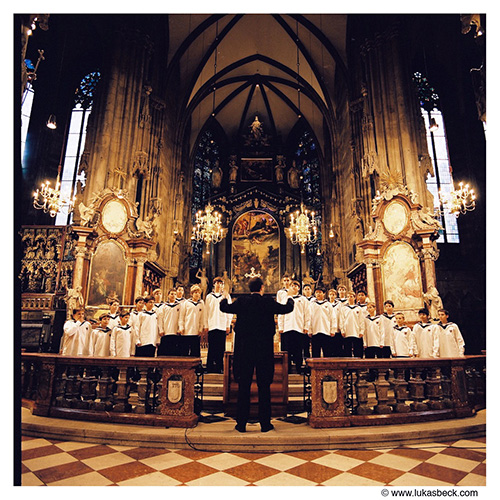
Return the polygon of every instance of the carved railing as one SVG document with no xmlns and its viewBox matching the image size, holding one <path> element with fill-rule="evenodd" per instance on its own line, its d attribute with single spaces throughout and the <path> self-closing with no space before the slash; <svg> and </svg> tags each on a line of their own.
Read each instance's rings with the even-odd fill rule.
<svg viewBox="0 0 500 500">
<path fill-rule="evenodd" d="M 22 355 L 21 370 L 22 405 L 29 407 L 35 415 L 93 421 L 169 426 L 176 427 L 194 427 L 199 419 L 195 411 L 197 374 L 202 359 L 193 357 L 155 358 L 70 357 L 58 355 L 26 353 Z"/>
<path fill-rule="evenodd" d="M 95 421 L 182 427 L 194 427 L 199 418 L 202 388 L 200 358 L 177 357 L 165 358 L 113 358 L 71 357 L 46 354 L 22 353 L 21 384 L 23 406 L 30 407 L 34 415 Z M 467 356 L 460 358 L 426 359 L 399 359 L 311 358 L 306 361 L 311 373 L 307 375 L 307 406 L 310 426 L 317 428 L 410 423 L 472 416 L 478 410 L 486 407 L 486 356 Z"/>
<path fill-rule="evenodd" d="M 311 390 L 311 408 L 308 421 L 310 425 L 317 428 L 409 423 L 472 416 L 478 410 L 486 407 L 486 356 L 468 356 L 459 358 L 425 359 L 374 359 L 318 358 L 307 359 L 307 364 L 311 370 L 310 378 Z"/>
</svg>

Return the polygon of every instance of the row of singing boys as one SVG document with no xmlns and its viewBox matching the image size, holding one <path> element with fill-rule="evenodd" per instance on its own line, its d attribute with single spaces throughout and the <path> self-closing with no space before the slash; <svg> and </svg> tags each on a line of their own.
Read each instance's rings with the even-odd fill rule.
<svg viewBox="0 0 500 500">
<path fill-rule="evenodd" d="M 108 356 L 125 357 L 136 356 L 145 357 L 164 356 L 189 356 L 200 357 L 200 336 L 208 332 L 208 348 L 207 367 L 208 371 L 222 373 L 226 336 L 230 330 L 232 315 L 223 313 L 219 310 L 219 303 L 222 299 L 223 279 L 218 277 L 214 279 L 213 291 L 207 295 L 205 302 L 201 298 L 201 289 L 199 285 L 193 285 L 190 289 L 191 295 L 187 300 L 184 296 L 184 288 L 179 286 L 168 291 L 167 300 L 163 303 L 161 289 L 156 289 L 151 296 L 136 298 L 134 310 L 123 309 L 119 311 L 119 301 L 115 300 L 110 305 L 110 312 L 100 316 L 98 326 L 92 328 L 90 322 L 85 321 L 83 309 L 74 311 L 73 318 L 65 322 L 62 343 L 61 354 L 72 356 Z"/>
<path fill-rule="evenodd" d="M 374 358 L 405 357 L 458 357 L 464 355 L 465 344 L 458 326 L 454 323 L 448 321 L 449 313 L 443 309 L 439 311 L 439 322 L 431 323 L 427 309 L 421 309 L 418 314 L 420 321 L 411 328 L 406 324 L 404 314 L 400 312 L 394 312 L 394 303 L 390 300 L 384 301 L 384 312 L 379 315 L 373 302 L 368 302 L 366 291 L 348 292 L 345 286 L 341 285 L 336 289 L 327 290 L 321 285 L 316 286 L 313 297 L 311 285 L 304 285 L 299 295 L 300 286 L 298 282 L 285 277 L 283 281 L 283 289 L 279 291 L 276 298 L 280 302 L 285 302 L 288 288 L 292 287 L 295 306 L 293 312 L 278 317 L 278 328 L 281 336 L 282 350 L 289 351 L 289 363 L 294 365 L 299 372 L 306 357 L 337 357 L 341 356 Z"/>
</svg>

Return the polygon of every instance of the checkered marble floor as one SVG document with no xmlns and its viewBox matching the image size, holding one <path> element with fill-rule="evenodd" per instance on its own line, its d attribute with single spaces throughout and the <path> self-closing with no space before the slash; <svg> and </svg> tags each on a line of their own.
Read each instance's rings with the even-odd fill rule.
<svg viewBox="0 0 500 500">
<path fill-rule="evenodd" d="M 270 453 L 221 453 L 190 449 L 181 450 L 107 445 L 44 439 L 23 436 L 21 442 L 22 486 L 46 485 L 51 486 L 174 486 L 178 485 L 197 486 L 316 486 L 486 486 L 486 438 L 404 446 L 392 449 L 351 449 Z"/>
</svg>

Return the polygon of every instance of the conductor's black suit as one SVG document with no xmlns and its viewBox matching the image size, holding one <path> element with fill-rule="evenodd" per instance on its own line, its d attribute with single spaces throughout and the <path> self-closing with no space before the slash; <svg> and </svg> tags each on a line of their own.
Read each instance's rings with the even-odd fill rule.
<svg viewBox="0 0 500 500">
<path fill-rule="evenodd" d="M 249 417 L 250 403 L 250 388 L 255 368 L 259 399 L 259 420 L 262 430 L 268 430 L 272 427 L 270 422 L 271 416 L 271 409 L 270 386 L 272 382 L 274 373 L 274 358 L 273 339 L 275 332 L 274 314 L 285 314 L 291 312 L 294 307 L 293 299 L 289 298 L 287 304 L 280 304 L 270 297 L 263 296 L 258 291 L 249 295 L 240 297 L 230 304 L 224 298 L 220 303 L 220 311 L 227 313 L 236 314 L 235 335 L 233 365 L 233 373 L 235 380 L 239 383 L 237 413 L 237 429 L 244 429 Z"/>
</svg>

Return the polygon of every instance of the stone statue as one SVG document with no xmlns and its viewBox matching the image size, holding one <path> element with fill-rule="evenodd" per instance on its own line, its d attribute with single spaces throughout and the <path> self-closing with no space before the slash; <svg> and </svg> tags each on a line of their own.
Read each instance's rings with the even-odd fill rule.
<svg viewBox="0 0 500 500">
<path fill-rule="evenodd" d="M 251 133 L 254 139 L 255 140 L 259 141 L 262 137 L 263 131 L 262 124 L 259 120 L 257 115 L 255 118 L 250 127 Z"/>
<path fill-rule="evenodd" d="M 222 181 L 223 172 L 219 165 L 219 161 L 217 160 L 216 160 L 215 165 L 212 172 L 212 185 L 215 189 L 219 189 L 221 187 Z"/>
<path fill-rule="evenodd" d="M 288 182 L 289 186 L 293 189 L 298 189 L 300 185 L 300 183 L 299 170 L 297 169 L 295 160 L 293 160 L 292 165 L 288 173 Z"/>
<path fill-rule="evenodd" d="M 171 259 L 171 273 L 174 273 L 175 276 L 177 276 L 179 267 L 180 259 L 180 237 L 178 234 L 173 241 Z"/>
<path fill-rule="evenodd" d="M 200 285 L 202 292 L 202 299 L 205 299 L 207 290 L 208 288 L 208 279 L 206 275 L 206 269 L 200 270 L 202 269 L 198 269 L 196 276 L 200 281 Z"/>
<path fill-rule="evenodd" d="M 303 285 L 310 285 L 312 289 L 313 293 L 315 288 L 316 282 L 310 275 L 309 271 L 308 271 L 304 274 L 303 278 L 302 283 L 303 281 Z"/>
<path fill-rule="evenodd" d="M 144 220 L 140 218 L 137 218 L 135 222 L 137 230 L 140 232 L 143 232 L 146 238 L 151 239 L 153 235 L 154 231 L 153 225 L 151 221 L 149 220 Z"/>
<path fill-rule="evenodd" d="M 229 177 L 230 184 L 231 183 L 236 183 L 237 177 L 238 165 L 237 167 L 236 162 L 233 158 L 230 162 Z"/>
<path fill-rule="evenodd" d="M 63 299 L 66 303 L 67 319 L 71 319 L 72 315 L 74 309 L 78 309 L 83 308 L 84 304 L 83 297 L 81 291 L 82 287 L 77 285 L 74 289 L 68 288 L 66 294 Z"/>
<path fill-rule="evenodd" d="M 229 294 L 231 294 L 232 290 L 233 281 L 229 278 L 228 273 L 225 269 L 223 273 L 224 287 L 224 291 Z"/>
<path fill-rule="evenodd" d="M 440 297 L 437 288 L 431 285 L 426 293 L 423 294 L 424 301 L 429 311 L 430 320 L 431 319 L 438 321 L 438 310 L 443 308 L 443 303 Z"/>
<path fill-rule="evenodd" d="M 92 221 L 95 211 L 92 207 L 87 207 L 83 202 L 79 202 L 78 208 L 80 216 L 80 221 L 81 225 L 85 227 L 90 225 Z"/>
<path fill-rule="evenodd" d="M 282 157 L 278 157 L 278 162 L 276 166 L 275 167 L 275 172 L 276 182 L 279 184 L 283 183 L 284 178 L 284 174 L 283 161 Z"/>
</svg>

